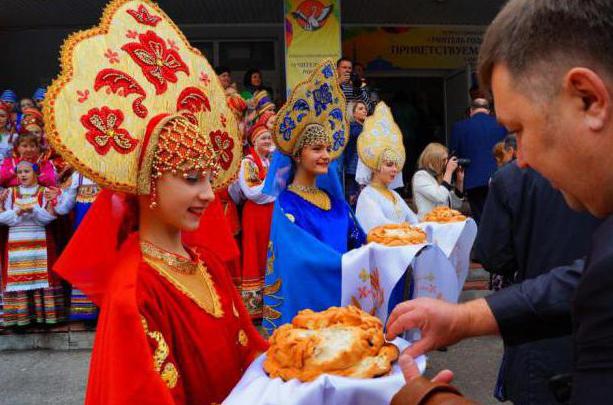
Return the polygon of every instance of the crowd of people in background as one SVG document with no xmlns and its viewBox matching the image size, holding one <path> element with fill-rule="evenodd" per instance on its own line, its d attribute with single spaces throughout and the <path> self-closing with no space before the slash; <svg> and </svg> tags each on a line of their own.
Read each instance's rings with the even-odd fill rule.
<svg viewBox="0 0 613 405">
<path fill-rule="evenodd" d="M 95 183 L 65 164 L 50 147 L 45 135 L 42 107 L 46 89 L 38 88 L 31 98 L 19 98 L 11 89 L 2 92 L 0 110 L 0 184 L 2 188 L 0 220 L 5 230 L 1 240 L 6 259 L 2 261 L 2 315 L 0 325 L 5 328 L 39 325 L 55 325 L 67 320 L 95 321 L 97 313 L 93 304 L 80 292 L 53 275 L 51 267 L 100 191 Z M 274 198 L 263 192 L 268 170 L 275 147 L 272 136 L 277 107 L 273 102 L 272 89 L 264 82 L 261 71 L 255 68 L 246 71 L 240 88 L 227 66 L 217 66 L 215 71 L 225 92 L 228 105 L 235 115 L 244 143 L 244 157 L 237 180 L 227 188 L 215 193 L 224 216 L 241 251 L 241 258 L 230 267 L 233 279 L 255 323 L 262 319 L 264 278 Z M 440 143 L 429 143 L 418 156 L 415 175 L 410 179 L 409 206 L 396 191 L 393 198 L 403 203 L 401 209 L 409 222 L 415 223 L 434 207 L 442 205 L 460 209 L 467 194 L 474 215 L 482 209 L 488 180 L 497 167 L 510 160 L 512 143 L 502 141 L 505 131 L 496 125 L 488 100 L 478 98 L 472 101 L 469 118 L 453 127 L 450 150 Z M 379 100 L 376 92 L 369 88 L 363 65 L 342 56 L 336 63 L 339 86 L 346 100 L 346 119 L 349 124 L 348 142 L 338 166 L 338 172 L 348 204 L 355 212 L 361 190 L 387 185 L 379 177 L 371 183 L 356 179 L 359 158 L 358 141 L 367 117 L 372 114 Z M 391 184 L 406 196 L 401 172 L 398 185 Z M 470 128 L 476 126 L 484 130 L 477 140 Z M 408 149 L 407 154 L 411 156 L 419 151 Z M 360 205 L 367 206 L 367 197 Z M 488 129 L 493 127 L 494 137 Z"/>
<path fill-rule="evenodd" d="M 1 309 L 0 326 L 4 328 L 22 328 L 34 325 L 54 326 L 69 319 L 74 320 L 95 321 L 97 311 L 91 302 L 77 289 L 73 289 L 53 274 L 50 269 L 75 228 L 79 224 L 98 192 L 98 186 L 67 166 L 59 156 L 50 148 L 45 135 L 42 108 L 45 92 L 45 88 L 38 88 L 31 97 L 19 99 L 13 90 L 5 90 L 0 97 L 1 164 L 0 169 L 0 222 L 3 226 L 0 232 L 0 242 L 3 252 L 0 301 Z"/>
</svg>

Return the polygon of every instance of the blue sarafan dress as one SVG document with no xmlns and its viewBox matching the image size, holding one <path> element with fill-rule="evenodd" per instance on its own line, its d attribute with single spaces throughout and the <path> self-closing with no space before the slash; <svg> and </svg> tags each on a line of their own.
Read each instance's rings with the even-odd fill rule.
<svg viewBox="0 0 613 405">
<path fill-rule="evenodd" d="M 281 325 L 291 322 L 294 317 L 301 309 L 324 310 L 332 306 L 339 306 L 341 301 L 342 254 L 365 243 L 366 237 L 356 220 L 352 211 L 344 199 L 336 167 L 337 162 L 333 162 L 329 168 L 328 175 L 318 177 L 318 186 L 330 196 L 331 206 L 329 210 L 325 210 L 304 199 L 299 195 L 287 189 L 280 192 L 274 206 L 265 279 L 263 327 L 269 334 Z M 284 161 L 281 165 L 288 169 L 290 164 L 287 157 L 275 154 L 271 167 L 273 171 L 279 172 L 279 162 Z"/>
<path fill-rule="evenodd" d="M 348 251 L 365 243 L 365 236 L 356 221 L 348 205 L 344 200 L 331 196 L 331 207 L 329 211 L 325 211 L 291 191 L 285 190 L 279 196 L 274 208 L 265 281 L 263 327 L 270 332 L 283 324 L 291 322 L 294 316 L 302 309 L 321 311 L 333 306 L 339 306 L 341 301 L 341 256 Z"/>
</svg>

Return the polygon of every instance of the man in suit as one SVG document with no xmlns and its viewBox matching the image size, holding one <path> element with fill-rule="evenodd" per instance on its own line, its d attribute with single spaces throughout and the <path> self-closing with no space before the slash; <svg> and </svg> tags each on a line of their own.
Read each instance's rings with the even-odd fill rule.
<svg viewBox="0 0 613 405">
<path fill-rule="evenodd" d="M 577 210 L 585 210 L 604 220 L 592 237 L 590 250 L 581 270 L 577 265 L 558 268 L 540 276 L 502 290 L 485 298 L 455 305 L 433 300 L 418 299 L 400 304 L 392 313 L 388 325 L 388 339 L 406 329 L 421 328 L 423 338 L 405 352 L 414 356 L 438 347 L 452 344 L 466 337 L 500 333 L 506 344 L 516 344 L 572 331 L 574 362 L 573 362 L 571 402 L 579 404 L 610 404 L 613 393 L 613 154 L 613 53 L 601 46 L 613 44 L 613 2 L 603 0 L 510 0 L 486 31 L 480 53 L 479 70 L 481 84 L 493 91 L 499 121 L 518 138 L 518 164 L 522 167 L 533 167 L 561 191 L 568 205 Z M 450 380 L 447 372 L 441 379 Z"/>
<path fill-rule="evenodd" d="M 471 216 L 479 223 L 488 190 L 488 181 L 496 169 L 496 163 L 491 151 L 495 144 L 503 140 L 506 134 L 505 128 L 499 125 L 494 117 L 490 115 L 490 106 L 488 100 L 481 98 L 476 98 L 471 102 L 470 113 L 470 118 L 456 123 L 452 128 L 450 146 L 451 151 L 459 158 L 470 159 L 470 164 L 465 168 L 464 191 L 467 196 L 471 209 Z"/>
<path fill-rule="evenodd" d="M 513 160 L 498 170 L 492 178 L 475 245 L 475 254 L 486 271 L 499 275 L 515 283 L 534 278 L 556 267 L 570 263 L 577 258 L 583 257 L 589 252 L 591 236 L 601 221 L 587 213 L 575 212 L 569 208 L 560 192 L 552 187 L 548 180 L 531 168 L 521 169 Z M 555 403 L 555 399 L 547 384 L 554 375 L 571 372 L 572 366 L 572 342 L 569 335 L 539 340 L 522 344 L 506 345 L 495 396 L 501 400 L 510 400 L 517 405 L 535 405 Z"/>
</svg>

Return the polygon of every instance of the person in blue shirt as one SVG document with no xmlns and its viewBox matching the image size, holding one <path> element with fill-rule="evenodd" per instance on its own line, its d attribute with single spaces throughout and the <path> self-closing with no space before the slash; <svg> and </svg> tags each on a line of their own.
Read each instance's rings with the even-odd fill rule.
<svg viewBox="0 0 613 405">
<path fill-rule="evenodd" d="M 456 123 L 452 128 L 450 144 L 450 150 L 457 158 L 470 159 L 470 163 L 465 167 L 464 190 L 470 205 L 472 216 L 478 224 L 487 196 L 489 180 L 496 169 L 496 162 L 491 152 L 495 144 L 503 140 L 507 132 L 505 128 L 498 124 L 495 117 L 490 114 L 490 104 L 486 99 L 476 98 L 471 103 L 470 118 Z"/>
</svg>

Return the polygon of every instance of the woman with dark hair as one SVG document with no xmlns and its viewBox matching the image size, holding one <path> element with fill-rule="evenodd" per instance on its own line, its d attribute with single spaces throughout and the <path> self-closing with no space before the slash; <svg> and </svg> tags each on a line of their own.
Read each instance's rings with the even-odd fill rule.
<svg viewBox="0 0 613 405">
<path fill-rule="evenodd" d="M 272 98 L 272 88 L 264 85 L 262 75 L 260 70 L 256 68 L 251 68 L 246 71 L 243 81 L 244 90 L 240 93 L 244 100 L 248 100 L 252 98 L 258 91 L 265 90 Z"/>
<path fill-rule="evenodd" d="M 217 254 L 217 245 L 196 250 L 182 242 L 182 232 L 198 230 L 201 217 L 213 200 L 213 189 L 226 186 L 234 177 L 240 163 L 241 146 L 236 122 L 226 103 L 219 80 L 202 81 L 200 77 L 213 77 L 213 71 L 204 57 L 189 44 L 173 22 L 150 0 L 115 0 L 107 6 L 99 26 L 70 37 L 62 49 L 62 73 L 50 87 L 45 105 L 50 143 L 68 162 L 103 188 L 53 269 L 86 294 L 101 310 L 91 362 L 86 398 L 86 404 L 201 404 L 222 403 L 251 362 L 267 345 L 257 332 L 233 284 L 227 267 Z M 121 67 L 126 75 L 144 89 L 147 110 L 143 110 L 122 94 L 92 91 L 88 99 L 80 103 L 72 89 L 90 86 L 108 62 L 98 49 L 101 42 L 112 49 L 124 48 Z M 157 56 L 174 62 L 153 74 L 147 64 Z M 139 25 L 144 12 L 156 29 L 143 32 Z M 142 31 L 136 38 L 126 38 L 125 29 Z M 115 88 L 115 83 L 101 79 L 99 85 Z M 219 234 L 222 228 L 202 230 Z M 174 43 L 173 49 L 166 46 L 166 41 Z"/>
</svg>

